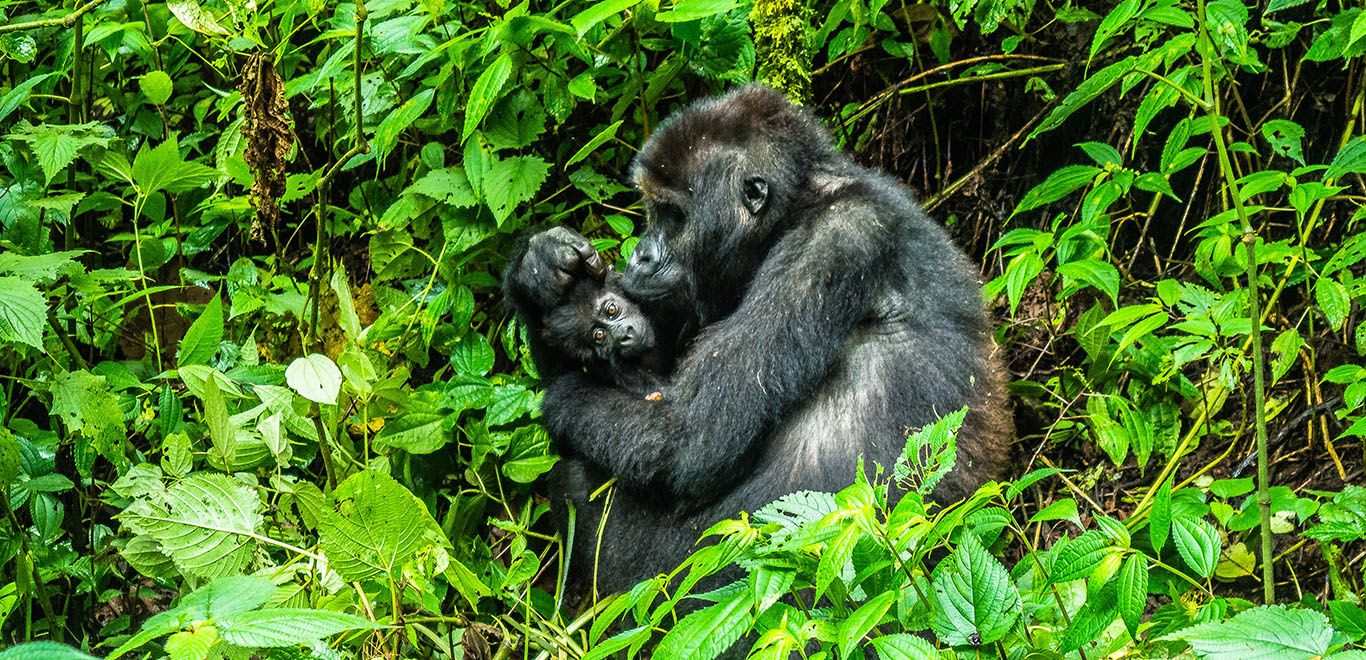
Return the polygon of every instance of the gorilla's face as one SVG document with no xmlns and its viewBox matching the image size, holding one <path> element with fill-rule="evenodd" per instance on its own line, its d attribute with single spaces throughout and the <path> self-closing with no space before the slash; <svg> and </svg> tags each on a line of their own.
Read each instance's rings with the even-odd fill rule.
<svg viewBox="0 0 1366 660">
<path fill-rule="evenodd" d="M 753 160 L 734 150 L 721 150 L 700 160 L 684 184 L 665 188 L 638 177 L 637 183 L 645 194 L 646 228 L 633 252 L 622 283 L 629 294 L 658 313 L 685 318 L 705 324 L 729 312 L 739 300 L 744 283 L 750 281 L 770 242 L 774 214 L 769 212 L 770 182 Z"/>
<path fill-rule="evenodd" d="M 656 336 L 651 324 L 638 307 L 610 285 L 599 286 L 591 281 L 579 285 L 586 290 L 574 292 L 569 299 L 577 302 L 554 310 L 546 320 L 546 338 L 579 362 L 615 365 L 638 359 L 653 350 L 656 344 Z"/>
</svg>

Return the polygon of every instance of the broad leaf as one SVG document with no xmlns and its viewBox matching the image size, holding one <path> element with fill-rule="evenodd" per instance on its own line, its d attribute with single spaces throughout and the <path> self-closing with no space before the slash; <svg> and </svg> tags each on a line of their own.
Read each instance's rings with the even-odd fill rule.
<svg viewBox="0 0 1366 660">
<path fill-rule="evenodd" d="M 286 381 L 291 388 L 306 399 L 322 404 L 336 405 L 342 381 L 341 371 L 332 360 L 323 354 L 314 353 L 294 360 L 286 370 Z"/>
<path fill-rule="evenodd" d="M 193 364 L 207 364 L 216 353 L 224 333 L 224 318 L 220 296 L 215 294 L 198 317 L 186 332 L 178 350 L 178 365 L 183 366 Z"/>
<path fill-rule="evenodd" d="M 710 660 L 732 645 L 748 628 L 751 622 L 750 609 L 752 598 L 747 590 L 737 590 L 732 596 L 716 604 L 699 610 L 685 617 L 666 634 L 655 651 L 655 657 L 682 660 Z"/>
<path fill-rule="evenodd" d="M 1198 656 L 1206 660 L 1301 660 L 1323 656 L 1327 651 L 1334 634 L 1323 614 L 1313 611 L 1276 606 L 1262 606 L 1244 612 L 1228 620 L 1205 623 L 1171 634 L 1168 638 L 1185 640 Z"/>
<path fill-rule="evenodd" d="M 378 624 L 356 616 L 339 612 L 296 608 L 282 608 L 251 611 L 217 619 L 216 624 L 224 641 L 244 647 L 280 647 L 307 644 L 349 630 L 380 628 Z"/>
<path fill-rule="evenodd" d="M 320 523 L 320 542 L 335 570 L 348 580 L 361 580 L 379 576 L 397 576 L 403 565 L 424 548 L 449 545 L 444 536 L 422 502 L 389 475 L 372 471 L 364 471 L 353 475 L 337 486 L 332 496 L 334 510 L 326 512 Z"/>
<path fill-rule="evenodd" d="M 43 329 L 46 324 L 47 302 L 45 296 L 39 292 L 31 282 L 17 277 L 0 277 L 0 341 L 18 342 L 43 351 Z"/>
<path fill-rule="evenodd" d="M 246 569 L 255 551 L 257 530 L 262 521 L 259 497 L 251 488 L 224 475 L 199 473 L 191 475 L 169 487 L 160 498 L 135 501 L 118 517 L 134 532 L 152 537 L 183 572 L 206 577 L 240 574 Z"/>
<path fill-rule="evenodd" d="M 1202 518 L 1186 515 L 1176 517 L 1172 522 L 1172 538 L 1178 551 L 1187 564 L 1201 577 L 1209 577 L 1213 572 L 1221 552 L 1221 542 L 1216 529 Z"/>
<path fill-rule="evenodd" d="M 931 625 L 938 638 L 952 645 L 988 645 L 1004 637 L 1013 625 L 1021 610 L 1020 596 L 1005 569 L 977 540 L 974 534 L 963 535 L 959 546 L 950 558 L 940 562 L 932 573 L 934 607 Z"/>
</svg>

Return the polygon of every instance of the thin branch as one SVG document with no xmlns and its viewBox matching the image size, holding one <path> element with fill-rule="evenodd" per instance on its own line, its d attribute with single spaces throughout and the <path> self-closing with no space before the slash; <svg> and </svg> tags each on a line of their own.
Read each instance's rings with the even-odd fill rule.
<svg viewBox="0 0 1366 660">
<path fill-rule="evenodd" d="M 0 34 L 19 31 L 54 27 L 69 28 L 75 24 L 80 17 L 96 8 L 106 0 L 92 0 L 86 4 L 78 7 L 70 13 L 61 17 L 42 19 L 19 23 L 0 25 Z"/>
</svg>

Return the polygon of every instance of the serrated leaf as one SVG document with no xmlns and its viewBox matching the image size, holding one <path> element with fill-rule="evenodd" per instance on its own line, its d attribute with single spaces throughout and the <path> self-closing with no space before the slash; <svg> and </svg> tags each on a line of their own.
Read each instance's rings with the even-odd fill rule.
<svg viewBox="0 0 1366 660">
<path fill-rule="evenodd" d="M 1073 617 L 1071 624 L 1064 633 L 1058 643 L 1060 651 L 1074 651 L 1089 642 L 1096 640 L 1100 635 L 1114 620 L 1117 613 L 1116 588 L 1113 582 L 1102 587 L 1099 592 L 1087 600 L 1083 606 Z"/>
<path fill-rule="evenodd" d="M 332 494 L 333 511 L 326 511 L 319 525 L 320 543 L 332 563 L 332 568 L 348 580 L 363 580 L 378 576 L 397 576 L 405 563 L 419 551 L 434 546 L 449 546 L 444 535 L 422 502 L 389 475 L 367 470 L 353 475 L 340 484 Z"/>
<path fill-rule="evenodd" d="M 291 646 L 310 643 L 349 630 L 365 630 L 381 627 L 380 625 L 356 616 L 339 612 L 297 608 L 281 608 L 245 612 L 217 619 L 216 624 L 224 641 L 244 647 L 265 648 Z"/>
<path fill-rule="evenodd" d="M 604 143 L 612 139 L 615 135 L 618 128 L 623 124 L 624 120 L 619 120 L 598 133 L 580 148 L 563 166 L 566 170 L 571 166 L 583 160 Z"/>
<path fill-rule="evenodd" d="M 1171 477 L 1160 485 L 1154 498 L 1150 517 L 1149 530 L 1150 541 L 1155 553 L 1160 553 L 1163 548 L 1171 530 Z"/>
<path fill-rule="evenodd" d="M 543 159 L 533 156 L 517 156 L 500 160 L 489 169 L 483 181 L 483 190 L 485 198 L 498 226 L 502 225 L 517 205 L 533 198 L 545 180 L 549 171 L 549 166 Z"/>
<path fill-rule="evenodd" d="M 1348 173 L 1366 173 L 1366 136 L 1358 136 L 1351 139 L 1336 155 L 1325 174 L 1325 179 L 1336 179 Z"/>
<path fill-rule="evenodd" d="M 929 495 L 938 483 L 952 470 L 956 462 L 956 438 L 969 410 L 965 407 L 948 414 L 908 435 L 902 453 L 896 464 L 894 475 L 898 482 L 914 479 L 917 491 L 923 495 Z"/>
<path fill-rule="evenodd" d="M 1330 325 L 1335 331 L 1341 329 L 1350 311 L 1351 300 L 1345 286 L 1332 277 L 1320 277 L 1315 280 L 1314 292 L 1316 303 L 1327 318 Z"/>
<path fill-rule="evenodd" d="M 88 146 L 107 146 L 112 139 L 112 131 L 99 121 L 82 124 L 56 125 L 52 124 L 30 125 L 25 121 L 12 133 L 6 137 L 29 143 L 44 173 L 46 181 L 50 183 L 54 177 L 72 162 L 80 150 Z"/>
<path fill-rule="evenodd" d="M 384 118 L 376 129 L 371 145 L 377 160 L 381 161 L 388 156 L 398 141 L 399 136 L 415 120 L 423 115 L 430 106 L 435 94 L 435 88 L 428 88 L 406 100 Z"/>
<path fill-rule="evenodd" d="M 142 92 L 153 105 L 164 105 L 173 93 L 173 83 L 170 77 L 165 71 L 155 70 L 139 77 L 139 86 Z"/>
<path fill-rule="evenodd" d="M 882 660 L 939 660 L 941 656 L 931 643 L 920 637 L 910 634 L 899 633 L 871 639 L 871 643 Z"/>
<path fill-rule="evenodd" d="M 201 473 L 191 475 L 169 487 L 160 498 L 135 501 L 118 516 L 135 533 L 147 535 L 155 539 L 183 572 L 205 577 L 214 577 L 242 573 L 252 559 L 256 545 L 255 536 L 262 521 L 259 498 L 251 488 L 224 475 Z"/>
<path fill-rule="evenodd" d="M 579 36 L 583 36 L 592 27 L 612 16 L 618 14 L 639 4 L 640 0 L 603 0 L 581 11 L 569 21 Z"/>
<path fill-rule="evenodd" d="M 1138 57 L 1131 56 L 1105 67 L 1084 81 L 1061 102 L 1026 138 L 1026 142 L 1036 136 L 1059 126 L 1073 113 L 1103 93 L 1131 72 L 1138 62 Z"/>
<path fill-rule="evenodd" d="M 1118 270 L 1111 264 L 1105 261 L 1097 259 L 1083 259 L 1064 264 L 1058 267 L 1057 272 L 1066 277 L 1074 279 L 1097 289 L 1103 293 L 1111 300 L 1116 305 L 1120 282 L 1120 276 Z"/>
<path fill-rule="evenodd" d="M 967 534 L 949 559 L 942 561 L 934 570 L 932 576 L 934 606 L 931 624 L 936 635 L 943 641 L 953 645 L 988 645 L 1004 637 L 1012 627 L 1022 608 L 1020 596 L 1005 569 L 977 540 L 975 535 Z"/>
<path fill-rule="evenodd" d="M 699 20 L 727 12 L 741 5 L 740 0 L 678 0 L 671 9 L 656 14 L 656 20 L 666 23 L 673 23 Z"/>
<path fill-rule="evenodd" d="M 1185 515 L 1176 517 L 1172 522 L 1172 538 L 1178 551 L 1187 564 L 1201 577 L 1209 577 L 1213 572 L 1220 555 L 1221 545 L 1217 530 L 1209 523 L 1202 518 Z"/>
<path fill-rule="evenodd" d="M 1301 141 L 1305 133 L 1304 129 L 1298 124 L 1291 120 L 1268 120 L 1261 128 L 1261 133 L 1277 154 L 1283 157 L 1290 158 L 1303 166 L 1304 160 Z M 1243 196 L 1249 196 L 1245 191 Z"/>
<path fill-rule="evenodd" d="M 655 657 L 683 660 L 710 660 L 735 643 L 749 626 L 751 598 L 748 590 L 738 590 L 727 599 L 686 616 L 663 637 L 654 652 Z"/>
<path fill-rule="evenodd" d="M 53 642 L 40 641 L 21 644 L 0 652 L 0 660 L 98 660 L 98 659 L 66 645 Z"/>
<path fill-rule="evenodd" d="M 1054 502 L 1037 512 L 1029 519 L 1029 523 L 1059 520 L 1066 520 L 1071 521 L 1080 526 L 1080 520 L 1076 501 L 1072 498 L 1064 498 Z"/>
<path fill-rule="evenodd" d="M 1050 570 L 1050 583 L 1062 583 L 1088 576 L 1110 554 L 1115 551 L 1112 540 L 1102 531 L 1092 529 L 1069 541 L 1055 553 Z"/>
<path fill-rule="evenodd" d="M 5 120 L 12 112 L 29 99 L 33 88 L 50 78 L 62 72 L 56 71 L 41 74 L 30 77 L 14 85 L 12 89 L 0 96 L 0 121 Z"/>
<path fill-rule="evenodd" d="M 1325 616 L 1317 612 L 1280 606 L 1262 606 L 1241 613 L 1227 620 L 1204 623 L 1168 635 L 1167 639 L 1180 639 L 1186 641 L 1197 655 L 1206 660 L 1304 660 L 1325 655 L 1334 636 Z"/>
<path fill-rule="evenodd" d="M 0 277 L 0 341 L 18 342 L 43 351 L 43 329 L 46 324 L 47 303 L 46 298 L 31 282 L 17 277 Z"/>
<path fill-rule="evenodd" d="M 1104 18 L 1098 27 L 1092 41 L 1088 55 L 1087 62 L 1093 60 L 1101 48 L 1108 39 L 1127 27 L 1126 25 L 1138 11 L 1140 4 L 1137 0 L 1123 0 Z"/>
<path fill-rule="evenodd" d="M 882 618 L 895 601 L 898 595 L 896 591 L 886 591 L 869 600 L 852 613 L 843 621 L 839 622 L 838 631 L 840 657 L 851 657 L 851 651 L 863 638 Z"/>
<path fill-rule="evenodd" d="M 471 208 L 479 201 L 463 167 L 454 166 L 430 171 L 404 191 L 420 194 L 457 208 Z"/>
<path fill-rule="evenodd" d="M 1028 191 L 1011 214 L 1013 216 L 1059 200 L 1077 190 L 1091 184 L 1102 171 L 1099 167 L 1088 165 L 1070 165 L 1055 170 L 1045 180 Z"/>
<path fill-rule="evenodd" d="M 324 354 L 314 353 L 294 360 L 286 370 L 286 381 L 290 388 L 308 400 L 323 404 L 336 405 L 342 381 L 342 374 L 334 362 Z"/>
<path fill-rule="evenodd" d="M 1117 602 L 1120 616 L 1133 639 L 1138 639 L 1138 628 L 1146 605 L 1149 576 L 1145 556 L 1140 553 L 1133 553 L 1126 558 L 1119 572 L 1117 580 Z"/>
<path fill-rule="evenodd" d="M 751 572 L 749 582 L 753 592 L 755 613 L 762 613 L 778 601 L 788 590 L 795 580 L 796 571 L 792 569 L 777 567 L 761 564 Z"/>
<path fill-rule="evenodd" d="M 466 142 L 482 122 L 494 104 L 505 92 L 507 81 L 512 72 L 513 66 L 510 56 L 504 52 L 488 68 L 483 71 L 472 87 L 466 106 L 461 142 Z"/>
<path fill-rule="evenodd" d="M 180 344 L 177 354 L 178 365 L 207 364 L 217 352 L 224 333 L 224 318 L 220 296 L 215 294 L 186 332 Z"/>
<path fill-rule="evenodd" d="M 173 138 L 169 138 L 154 148 L 149 149 L 145 143 L 136 155 L 131 168 L 131 176 L 140 193 L 145 196 L 162 191 L 178 193 L 194 189 L 212 182 L 219 176 L 219 172 L 214 168 L 192 161 L 184 161 L 179 152 L 178 142 Z"/>
</svg>

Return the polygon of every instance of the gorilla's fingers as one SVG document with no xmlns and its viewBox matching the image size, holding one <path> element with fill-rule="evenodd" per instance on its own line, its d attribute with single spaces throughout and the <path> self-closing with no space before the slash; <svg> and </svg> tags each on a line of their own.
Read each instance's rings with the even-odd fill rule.
<svg viewBox="0 0 1366 660">
<path fill-rule="evenodd" d="M 575 248 L 586 272 L 597 281 L 603 281 L 606 274 L 607 268 L 605 263 L 599 254 L 587 240 L 580 237 L 580 241 Z"/>
</svg>

